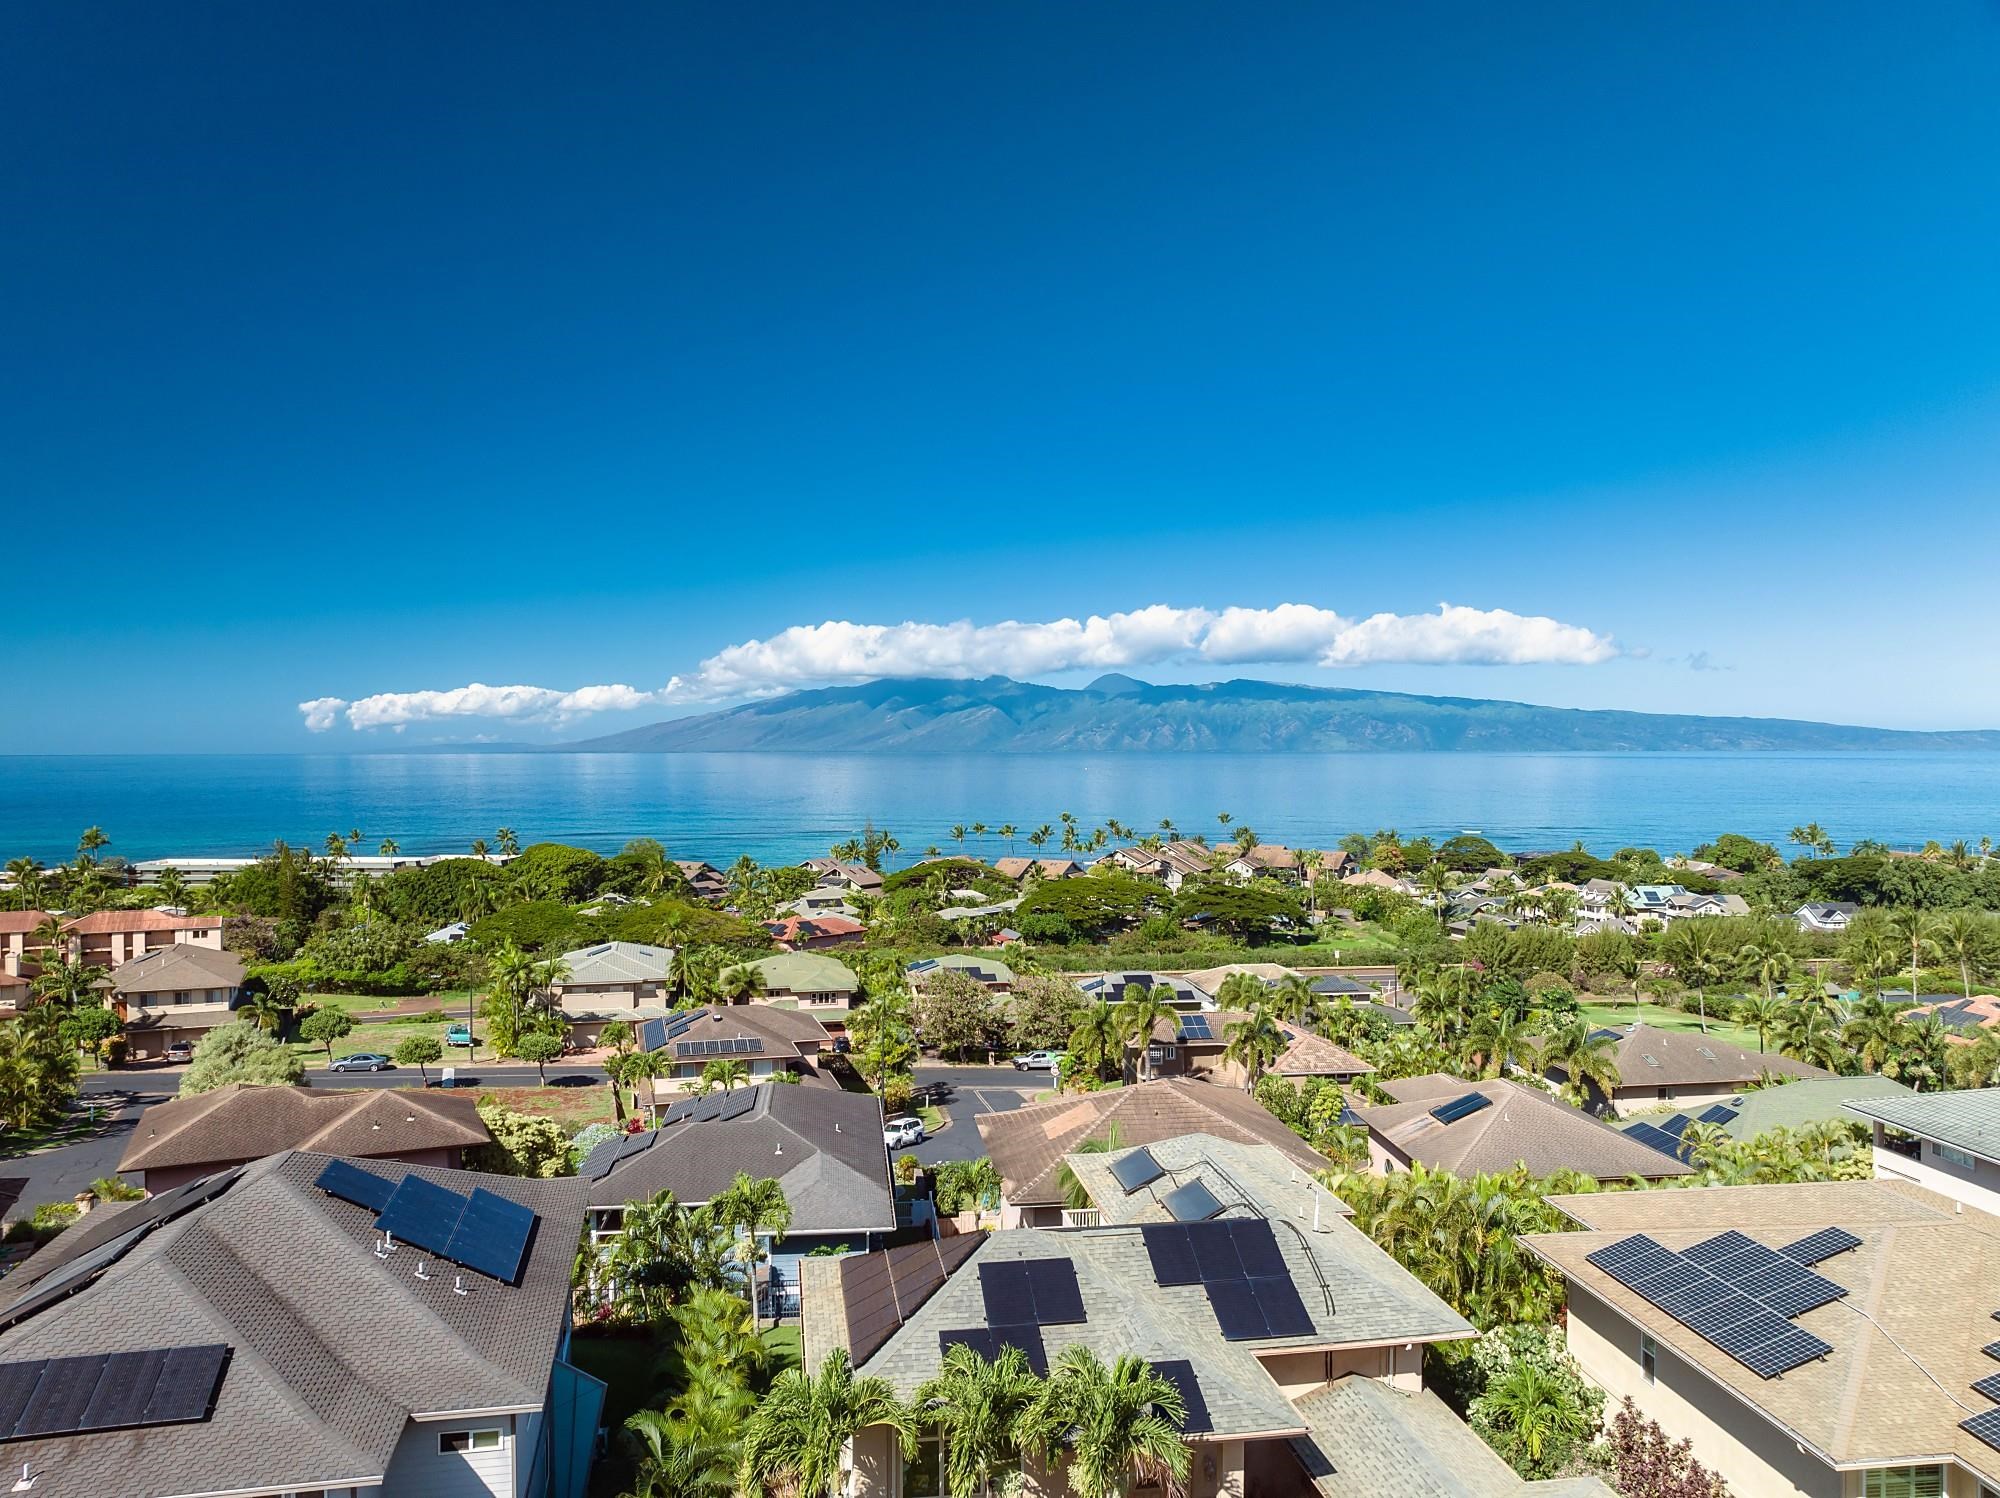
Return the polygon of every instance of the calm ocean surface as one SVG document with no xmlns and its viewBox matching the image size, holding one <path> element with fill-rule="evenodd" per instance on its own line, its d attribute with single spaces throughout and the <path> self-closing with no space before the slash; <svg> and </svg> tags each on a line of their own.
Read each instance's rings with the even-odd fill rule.
<svg viewBox="0 0 2000 1498">
<path fill-rule="evenodd" d="M 724 863 L 744 851 L 763 861 L 817 855 L 871 821 L 896 832 L 907 856 L 933 843 L 947 848 L 953 822 L 1016 823 L 1025 831 L 1072 810 L 1087 829 L 1113 817 L 1147 831 L 1169 816 L 1183 832 L 1217 833 L 1216 812 L 1227 810 L 1269 842 L 1324 845 L 1350 830 L 1393 826 L 1408 834 L 1478 829 L 1510 849 L 1567 846 L 1578 837 L 1602 852 L 1630 842 L 1680 852 L 1724 829 L 1780 841 L 1791 826 L 1816 819 L 1843 845 L 1866 835 L 1896 844 L 2000 835 L 2000 754 L 1431 754 L 1318 756 L 757 754 L 0 757 L 0 856 L 69 857 L 82 827 L 101 824 L 125 858 L 258 853 L 278 837 L 317 846 L 330 830 L 363 829 L 366 853 L 391 836 L 405 853 L 455 851 L 507 824 L 527 843 L 550 838 L 613 852 L 633 835 L 657 836 L 676 855 Z M 1008 848 L 990 834 L 979 850 L 996 857 Z"/>
</svg>

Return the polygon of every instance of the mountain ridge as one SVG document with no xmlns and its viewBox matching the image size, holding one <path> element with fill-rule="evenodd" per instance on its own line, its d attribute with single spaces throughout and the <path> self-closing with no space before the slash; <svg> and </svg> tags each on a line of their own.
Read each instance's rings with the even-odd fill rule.
<svg viewBox="0 0 2000 1498">
<path fill-rule="evenodd" d="M 1885 729 L 1788 719 L 1639 713 L 1624 710 L 1556 708 L 1496 699 L 1449 697 L 1238 679 L 1215 683 L 1156 685 L 1114 673 L 1081 688 L 1051 687 L 998 676 L 972 679 L 888 678 L 852 686 L 819 688 L 556 746 L 558 752 L 598 753 L 900 751 L 958 752 L 1542 752 L 2000 749 L 2000 730 L 1925 731 Z"/>
</svg>

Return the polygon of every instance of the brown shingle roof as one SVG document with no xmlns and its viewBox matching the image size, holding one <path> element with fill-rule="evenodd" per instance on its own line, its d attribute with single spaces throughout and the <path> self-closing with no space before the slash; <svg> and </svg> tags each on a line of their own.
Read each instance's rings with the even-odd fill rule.
<svg viewBox="0 0 2000 1498">
<path fill-rule="evenodd" d="M 0 935 L 31 934 L 49 919 L 48 913 L 37 910 L 0 911 Z"/>
<path fill-rule="evenodd" d="M 245 975 L 245 963 L 234 953 L 185 943 L 151 951 L 120 966 L 110 979 L 111 987 L 121 995 L 141 996 L 152 993 L 241 986 Z"/>
<path fill-rule="evenodd" d="M 1616 1058 L 1621 1080 L 1619 1091 L 1630 1088 L 1711 1086 L 1730 1087 L 1754 1082 L 1767 1073 L 1778 1076 L 1824 1078 L 1833 1074 L 1776 1052 L 1751 1052 L 1713 1036 L 1692 1032 L 1669 1031 L 1642 1024 L 1633 1027 L 1618 1046 Z"/>
<path fill-rule="evenodd" d="M 1271 1144 L 1308 1169 L 1324 1168 L 1328 1163 L 1247 1094 L 1232 1088 L 1175 1077 L 1111 1090 L 1068 1097 L 1006 1113 L 982 1113 L 976 1121 L 988 1153 L 1003 1177 L 1007 1199 L 1014 1205 L 1055 1205 L 1063 1201 L 1058 1181 L 1062 1158 L 1084 1141 L 1106 1138 L 1115 1121 L 1124 1148 L 1204 1132 L 1237 1142 Z"/>
<path fill-rule="evenodd" d="M 143 909 L 139 910 L 106 910 L 94 912 L 65 923 L 64 931 L 81 936 L 121 933 L 216 929 L 223 924 L 221 916 L 173 916 L 157 910 Z"/>
<path fill-rule="evenodd" d="M 224 1164 L 260 1158 L 294 1148 L 359 1157 L 385 1157 L 432 1149 L 471 1147 L 491 1142 L 490 1132 L 478 1115 L 474 1097 L 397 1088 L 336 1091 L 310 1088 L 235 1084 L 205 1093 L 160 1104 L 146 1112 L 119 1165 L 121 1172 Z"/>
<path fill-rule="evenodd" d="M 1389 1083 L 1398 1103 L 1357 1110 L 1372 1133 L 1384 1147 L 1403 1160 L 1464 1176 L 1509 1170 L 1519 1163 L 1538 1176 L 1571 1169 L 1601 1180 L 1658 1179 L 1690 1174 L 1690 1167 L 1529 1086 L 1509 1080 L 1470 1082 L 1441 1075 Z M 1441 1100 L 1476 1093 L 1488 1099 L 1488 1105 L 1450 1124 L 1440 1123 L 1430 1112 Z"/>
</svg>

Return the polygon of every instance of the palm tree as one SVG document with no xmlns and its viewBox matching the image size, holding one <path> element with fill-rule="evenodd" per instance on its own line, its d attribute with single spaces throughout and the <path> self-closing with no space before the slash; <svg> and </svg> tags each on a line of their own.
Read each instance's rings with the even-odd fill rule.
<svg viewBox="0 0 2000 1498">
<path fill-rule="evenodd" d="M 487 858 L 489 847 L 485 838 L 475 838 L 470 845 L 471 857 L 482 859 Z"/>
<path fill-rule="evenodd" d="M 335 861 L 342 860 L 348 856 L 348 842 L 339 832 L 328 832 L 323 843 L 327 859 Z"/>
<path fill-rule="evenodd" d="M 959 856 L 963 855 L 964 842 L 967 835 L 967 827 L 961 823 L 952 826 L 948 835 L 952 838 L 957 845 Z"/>
<path fill-rule="evenodd" d="M 1783 1024 L 1795 1001 L 1768 996 L 1748 998 L 1736 1006 L 1736 1023 L 1753 1027 L 1757 1032 L 1760 1053 L 1766 1050 L 1767 1036 Z"/>
<path fill-rule="evenodd" d="M 1977 961 L 1983 961 L 1991 943 L 1991 920 L 1979 911 L 1955 910 L 1945 916 L 1935 932 L 1935 939 L 1941 953 L 1960 965 L 1964 995 L 1970 997 L 1970 968 Z"/>
<path fill-rule="evenodd" d="M 1226 830 L 1234 819 L 1232 814 L 1226 811 L 1217 813 L 1217 819 L 1220 826 Z"/>
<path fill-rule="evenodd" d="M 1177 832 L 1175 824 L 1171 818 L 1162 817 L 1159 822 L 1159 830 L 1169 842 L 1176 840 Z"/>
<path fill-rule="evenodd" d="M 735 1492 L 736 1441 L 726 1431 L 710 1429 L 693 1421 L 677 1418 L 661 1411 L 642 1409 L 629 1416 L 623 1425 L 641 1447 L 633 1483 L 624 1498 L 730 1498 Z"/>
<path fill-rule="evenodd" d="M 697 1080 L 696 1091 L 701 1094 L 706 1094 L 719 1087 L 727 1093 L 749 1080 L 750 1075 L 744 1063 L 733 1058 L 719 1057 L 706 1062 Z"/>
<path fill-rule="evenodd" d="M 1456 873 L 1441 861 L 1435 859 L 1419 871 L 1416 880 L 1419 890 L 1433 906 L 1440 926 L 1448 926 L 1450 917 L 1449 895 L 1457 881 Z"/>
<path fill-rule="evenodd" d="M 917 1417 L 898 1397 L 892 1385 L 882 1377 L 855 1378 L 846 1351 L 837 1348 L 827 1354 L 817 1375 L 809 1376 L 800 1368 L 783 1372 L 747 1424 L 743 1444 L 745 1474 L 761 1493 L 775 1483 L 789 1483 L 802 1498 L 839 1498 L 846 1486 L 841 1457 L 849 1442 L 866 1429 L 883 1425 L 896 1432 L 905 1460 L 914 1455 Z"/>
<path fill-rule="evenodd" d="M 379 845 L 378 851 L 381 856 L 394 856 L 399 853 L 400 849 L 399 843 L 393 838 L 384 838 Z"/>
<path fill-rule="evenodd" d="M 1028 840 L 1037 854 L 1046 845 L 1052 829 L 1045 825 L 1028 834 Z"/>
<path fill-rule="evenodd" d="M 1079 1009 L 1068 1042 L 1068 1061 L 1074 1064 L 1065 1067 L 1066 1078 L 1088 1074 L 1096 1080 L 1106 1067 L 1118 1062 L 1122 1055 L 1123 1035 L 1114 1005 L 1092 1001 Z"/>
<path fill-rule="evenodd" d="M 1058 1172 L 1058 1187 L 1066 1207 L 1072 1211 L 1081 1211 L 1094 1205 L 1088 1188 L 1065 1158 Z M 1103 1135 L 1081 1141 L 1069 1151 L 1069 1155 L 1094 1155 L 1120 1152 L 1127 1147 L 1121 1123 L 1114 1118 L 1107 1126 Z"/>
<path fill-rule="evenodd" d="M 515 831 L 508 827 L 502 827 L 496 830 L 495 841 L 500 854 L 511 857 L 519 853 L 519 843 Z"/>
<path fill-rule="evenodd" d="M 1173 1005 L 1174 991 L 1165 985 L 1155 985 L 1149 991 L 1131 983 L 1125 990 L 1123 1001 L 1117 1006 L 1116 1022 L 1123 1041 L 1140 1049 L 1141 1080 L 1152 1080 L 1150 1048 L 1158 1025 L 1165 1023 L 1176 1036 L 1180 1029 L 1180 1013 Z"/>
<path fill-rule="evenodd" d="M 744 1270 L 747 1295 L 754 1325 L 758 1325 L 758 1310 L 755 1298 L 755 1272 L 757 1263 L 767 1256 L 760 1240 L 767 1235 L 774 1240 L 781 1238 L 791 1225 L 794 1213 L 779 1182 L 774 1179 L 755 1179 L 740 1170 L 731 1185 L 718 1195 L 711 1207 L 719 1223 L 738 1236 L 735 1253 Z"/>
<path fill-rule="evenodd" d="M 1919 998 L 1918 976 L 1921 958 L 1926 953 L 1935 957 L 1941 953 L 1937 938 L 1938 922 L 1933 915 L 1915 908 L 1899 908 L 1889 913 L 1886 930 L 1909 948 L 1911 965 L 1911 982 L 1910 995 L 1913 1002 Z"/>
<path fill-rule="evenodd" d="M 38 905 L 43 895 L 44 877 L 40 864 L 34 858 L 22 856 L 10 860 L 6 867 L 14 896 L 21 902 L 20 909 L 32 909 Z"/>
<path fill-rule="evenodd" d="M 1534 1051 L 1535 1066 L 1546 1080 L 1552 1070 L 1560 1070 L 1565 1076 L 1564 1090 L 1573 1102 L 1582 1107 L 1593 1092 L 1607 1099 L 1622 1080 L 1616 1058 L 1618 1038 L 1598 1029 L 1580 1015 L 1551 1029 Z"/>
<path fill-rule="evenodd" d="M 1893 1077 L 1897 1072 L 1896 1060 L 1909 1040 L 1907 1023 L 1903 1018 L 1904 1006 L 1888 1003 L 1878 996 L 1864 996 L 1855 1002 L 1841 1034 L 1847 1050 L 1859 1060 L 1862 1070 L 1869 1074 L 1882 1073 Z"/>
<path fill-rule="evenodd" d="M 96 863 L 96 854 L 103 848 L 110 845 L 111 840 L 100 826 L 92 825 L 81 834 L 78 843 L 79 860 L 87 866 Z"/>
<path fill-rule="evenodd" d="M 294 1005 L 282 990 L 275 987 L 271 990 L 251 994 L 242 1001 L 237 1012 L 239 1017 L 252 1020 L 259 1028 L 274 1036 L 280 1033 L 293 1010 Z"/>
<path fill-rule="evenodd" d="M 1090 1348 L 1076 1344 L 1064 1349 L 1020 1422 L 1025 1447 L 1047 1458 L 1058 1447 L 1066 1449 L 1068 1485 L 1077 1498 L 1122 1498 L 1136 1483 L 1177 1488 L 1189 1471 L 1190 1454 L 1182 1432 L 1188 1413 L 1178 1387 L 1143 1358 L 1124 1353 L 1108 1366 Z"/>
<path fill-rule="evenodd" d="M 1705 988 L 1719 978 L 1722 936 L 1710 919 L 1697 917 L 1674 921 L 1661 941 L 1660 955 L 1682 982 L 1696 989 L 1702 1030 L 1707 1034 Z"/>
<path fill-rule="evenodd" d="M 1289 1038 L 1274 1018 L 1268 1005 L 1259 1004 L 1244 1018 L 1225 1027 L 1224 1060 L 1241 1065 L 1246 1074 L 1245 1091 L 1253 1092 L 1258 1081 L 1288 1046 Z"/>
<path fill-rule="evenodd" d="M 1319 1019 L 1322 1007 L 1322 996 L 1313 989 L 1311 981 L 1299 974 L 1293 973 L 1281 978 L 1270 992 L 1269 1001 L 1276 1014 L 1285 1021 L 1299 1026 L 1311 1026 Z"/>
<path fill-rule="evenodd" d="M 765 994 L 767 987 L 763 972 L 753 963 L 738 963 L 723 970 L 718 980 L 720 996 L 732 1004 L 751 1003 Z"/>
<path fill-rule="evenodd" d="M 1831 1071 L 1839 1071 L 1846 1052 L 1839 1025 L 1827 1008 L 1817 1004 L 1796 1003 L 1789 1006 L 1783 1022 L 1775 1031 L 1781 1053 Z"/>
<path fill-rule="evenodd" d="M 1007 842 L 1010 857 L 1014 855 L 1016 846 L 1015 840 L 1019 829 L 1011 821 L 1000 825 L 995 834 Z"/>
<path fill-rule="evenodd" d="M 961 1342 L 947 1346 L 937 1374 L 917 1388 L 912 1402 L 919 1416 L 938 1432 L 944 1487 L 947 1492 L 989 1498 L 997 1481 L 1003 1482 L 1018 1468 L 1023 1419 L 1042 1389 L 1020 1348 L 1007 1346 L 990 1362 Z"/>
</svg>

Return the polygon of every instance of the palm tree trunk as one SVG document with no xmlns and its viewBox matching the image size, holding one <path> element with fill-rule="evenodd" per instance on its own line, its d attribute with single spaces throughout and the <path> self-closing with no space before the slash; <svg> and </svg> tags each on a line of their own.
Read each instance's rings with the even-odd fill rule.
<svg viewBox="0 0 2000 1498">
<path fill-rule="evenodd" d="M 1705 990 L 1698 985 L 1698 1007 L 1702 1032 L 1705 1036 L 1707 1032 L 1705 1005 Z"/>
</svg>

